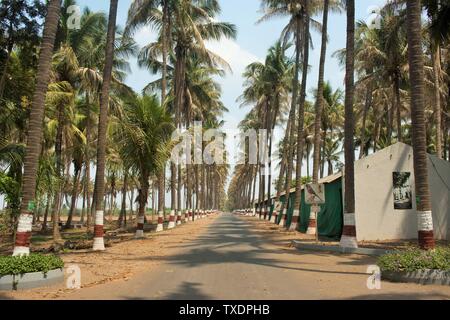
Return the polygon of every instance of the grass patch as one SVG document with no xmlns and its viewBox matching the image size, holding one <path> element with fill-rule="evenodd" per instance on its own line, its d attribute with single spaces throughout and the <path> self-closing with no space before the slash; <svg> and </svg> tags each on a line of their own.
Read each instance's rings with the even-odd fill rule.
<svg viewBox="0 0 450 320">
<path fill-rule="evenodd" d="M 438 247 L 434 250 L 430 251 L 424 251 L 417 248 L 411 248 L 401 251 L 396 251 L 396 252 L 384 255 L 379 258 L 377 263 L 382 271 L 407 272 L 413 272 L 428 269 L 435 270 L 450 271 L 450 246 L 445 247 Z"/>
<path fill-rule="evenodd" d="M 11 275 L 18 275 L 27 273 L 40 272 L 46 273 L 51 270 L 60 269 L 64 267 L 64 262 L 60 257 L 53 255 L 31 254 L 29 256 L 19 257 L 8 256 L 4 256 L 0 257 L 0 276 Z"/>
</svg>

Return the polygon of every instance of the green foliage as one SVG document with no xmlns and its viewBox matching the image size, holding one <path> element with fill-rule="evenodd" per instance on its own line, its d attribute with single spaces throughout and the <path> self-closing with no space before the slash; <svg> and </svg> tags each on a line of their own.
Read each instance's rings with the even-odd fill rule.
<svg viewBox="0 0 450 320">
<path fill-rule="evenodd" d="M 20 204 L 20 186 L 18 182 L 17 181 L 1 172 L 0 173 L 0 195 L 4 195 L 5 199 L 8 203 L 9 204 L 9 208 L 13 210 L 14 211 L 18 211 Z"/>
<path fill-rule="evenodd" d="M 40 272 L 46 273 L 51 270 L 60 269 L 64 267 L 64 263 L 62 259 L 58 256 L 52 255 L 31 254 L 31 255 L 22 257 L 18 257 L 6 256 L 0 257 L 0 276 L 11 275 L 18 275 L 27 273 Z"/>
<path fill-rule="evenodd" d="M 434 250 L 428 251 L 421 250 L 417 248 L 411 248 L 404 251 L 399 251 L 381 256 L 378 260 L 378 265 L 382 271 L 410 272 L 428 269 L 450 271 L 450 246 L 445 247 L 439 247 Z"/>
</svg>

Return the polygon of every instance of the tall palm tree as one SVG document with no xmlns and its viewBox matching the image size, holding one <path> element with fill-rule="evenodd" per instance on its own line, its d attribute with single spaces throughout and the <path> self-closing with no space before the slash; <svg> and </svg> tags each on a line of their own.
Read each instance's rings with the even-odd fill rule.
<svg viewBox="0 0 450 320">
<path fill-rule="evenodd" d="M 301 85 L 298 106 L 297 142 L 296 175 L 296 190 L 294 202 L 294 210 L 291 224 L 288 228 L 293 231 L 297 230 L 300 215 L 302 180 L 302 172 L 304 141 L 305 104 L 306 102 L 306 91 L 309 60 L 309 53 L 310 43 L 309 39 L 310 35 L 310 15 L 313 9 L 308 1 L 304 1 L 302 12 L 303 19 L 302 20 L 304 25 L 303 46 L 302 78 Z M 316 234 L 316 220 L 313 212 L 311 212 L 309 224 L 308 233 Z"/>
<path fill-rule="evenodd" d="M 98 251 L 105 251 L 103 235 L 104 236 L 103 226 L 104 214 L 102 207 L 102 202 L 105 190 L 105 174 L 106 152 L 106 137 L 108 122 L 109 93 L 112 75 L 112 71 L 114 59 L 114 47 L 116 23 L 118 4 L 118 0 L 110 0 L 110 7 L 105 55 L 105 64 L 103 72 L 103 80 L 100 101 L 100 110 L 98 130 L 97 157 L 95 187 L 95 205 L 96 211 L 95 218 L 94 241 L 93 250 Z"/>
<path fill-rule="evenodd" d="M 39 159 L 39 155 L 41 151 L 42 129 L 42 125 L 44 114 L 45 97 L 50 77 L 51 62 L 60 13 L 61 0 L 49 0 L 47 8 L 47 15 L 45 21 L 42 44 L 39 59 L 39 65 L 36 78 L 36 87 L 33 99 L 28 130 L 28 137 L 25 157 L 24 160 L 24 172 L 22 186 L 22 196 L 21 213 L 17 230 L 16 240 L 13 255 L 28 255 L 31 235 L 31 224 L 33 215 L 36 187 L 36 176 Z"/>
<path fill-rule="evenodd" d="M 316 29 L 320 30 L 320 24 L 312 18 L 312 13 L 316 11 L 320 5 L 320 1 L 286 0 L 279 1 L 277 0 L 263 0 L 262 5 L 265 14 L 259 21 L 263 21 L 280 16 L 287 16 L 290 18 L 288 23 L 283 30 L 281 37 L 285 43 L 292 37 L 294 38 L 295 48 L 295 71 L 294 71 L 291 107 L 289 118 L 296 119 L 297 105 L 301 105 L 299 98 L 299 76 L 300 68 L 306 68 L 300 61 L 301 56 L 305 60 L 304 56 L 301 55 L 305 53 L 304 47 L 309 44 L 310 34 L 305 32 L 305 28 L 311 26 Z M 285 157 L 286 169 L 286 175 L 285 188 L 286 194 L 290 194 L 290 183 L 293 169 L 293 165 L 295 140 L 295 134 L 298 130 L 296 121 L 292 119 L 289 132 L 286 132 L 285 140 L 288 141 Z M 286 219 L 286 215 L 284 209 L 288 202 L 282 203 L 281 212 L 283 216 L 281 220 L 283 226 Z M 305 15 L 305 4 L 308 8 L 309 14 Z M 308 20 L 304 20 L 306 16 Z"/>
<path fill-rule="evenodd" d="M 346 88 L 345 99 L 345 135 L 344 139 L 345 157 L 345 180 L 344 219 L 344 226 L 343 233 L 340 244 L 343 247 L 357 247 L 355 217 L 355 197 L 354 174 L 354 160 L 355 156 L 354 143 L 354 126 L 355 128 L 353 106 L 354 108 L 354 84 L 355 36 L 355 0 L 347 0 L 346 4 L 347 16 L 347 34 L 346 57 L 346 69 L 345 84 Z"/>
<path fill-rule="evenodd" d="M 329 0 L 324 0 L 323 14 L 322 29 L 322 38 L 320 59 L 319 66 L 319 74 L 316 104 L 315 107 L 315 115 L 314 138 L 313 170 L 313 182 L 317 183 L 319 179 L 320 155 L 322 135 L 321 137 L 321 125 L 323 105 L 324 78 L 325 64 L 328 37 L 327 33 L 328 27 L 328 22 Z"/>
<path fill-rule="evenodd" d="M 115 134 L 115 139 L 120 147 L 120 153 L 127 167 L 139 174 L 139 202 L 138 225 L 136 233 L 136 238 L 142 238 L 144 235 L 144 220 L 150 184 L 149 183 L 150 177 L 159 172 L 168 158 L 171 145 L 169 142 L 170 136 L 174 128 L 170 117 L 165 110 L 159 103 L 155 96 L 145 96 L 133 99 L 126 104 L 125 118 L 119 121 L 117 130 Z"/>
<path fill-rule="evenodd" d="M 435 245 L 430 192 L 428 178 L 428 159 L 426 141 L 426 135 L 424 107 L 424 66 L 421 36 L 422 27 L 421 18 L 421 0 L 407 0 L 408 57 L 410 74 L 411 90 L 411 108 L 412 130 L 412 136 L 414 159 L 415 186 L 417 199 L 418 229 L 419 244 L 422 249 L 433 249 Z"/>
</svg>

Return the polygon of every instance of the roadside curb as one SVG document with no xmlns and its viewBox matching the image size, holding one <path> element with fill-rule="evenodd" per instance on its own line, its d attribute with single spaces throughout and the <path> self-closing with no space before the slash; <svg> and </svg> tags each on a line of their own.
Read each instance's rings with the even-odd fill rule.
<svg viewBox="0 0 450 320">
<path fill-rule="evenodd" d="M 0 291 L 22 290 L 27 289 L 31 289 L 49 286 L 56 284 L 62 283 L 64 280 L 64 273 L 63 269 L 58 269 L 54 270 L 50 270 L 45 274 L 42 272 L 28 273 L 20 275 L 11 275 L 0 277 Z"/>
<path fill-rule="evenodd" d="M 412 272 L 406 272 L 384 271 L 382 273 L 382 280 L 388 280 L 392 282 L 413 283 L 424 285 L 444 285 L 450 286 L 450 271 L 432 270 L 429 269 Z"/>
<path fill-rule="evenodd" d="M 298 249 L 302 250 L 319 251 L 332 252 L 346 254 L 357 254 L 362 255 L 379 256 L 390 253 L 390 251 L 383 249 L 361 248 L 346 248 L 338 246 L 333 246 L 310 244 L 306 244 L 296 240 L 292 240 L 292 245 Z"/>
</svg>

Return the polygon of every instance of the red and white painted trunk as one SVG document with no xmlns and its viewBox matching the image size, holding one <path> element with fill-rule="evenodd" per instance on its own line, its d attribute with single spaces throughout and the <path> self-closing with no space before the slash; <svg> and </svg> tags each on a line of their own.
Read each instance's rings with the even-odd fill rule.
<svg viewBox="0 0 450 320">
<path fill-rule="evenodd" d="M 356 227 L 355 214 L 353 213 L 347 213 L 345 214 L 344 215 L 344 223 L 343 232 L 340 243 L 340 246 L 346 248 L 358 248 L 357 240 L 356 235 Z"/>
<path fill-rule="evenodd" d="M 199 210 L 197 209 L 195 209 L 193 215 L 194 213 L 194 221 L 198 220 L 199 216 L 198 218 L 199 214 Z"/>
<path fill-rule="evenodd" d="M 294 210 L 291 223 L 289 229 L 289 231 L 297 231 L 298 227 L 298 225 L 300 218 L 300 211 L 298 210 Z"/>
<path fill-rule="evenodd" d="M 318 208 L 311 207 L 310 217 L 309 220 L 307 232 L 308 235 L 316 235 L 317 229 L 317 212 L 319 211 Z"/>
<path fill-rule="evenodd" d="M 93 250 L 96 251 L 103 251 L 105 250 L 104 241 L 104 214 L 103 210 L 98 210 L 95 215 L 94 236 Z"/>
<path fill-rule="evenodd" d="M 162 211 L 159 211 L 158 214 L 158 223 L 157 227 L 156 232 L 160 232 L 164 230 L 164 215 Z"/>
<path fill-rule="evenodd" d="M 427 211 L 423 212 L 418 210 L 418 232 L 419 244 L 421 248 L 427 250 L 435 247 L 435 243 L 434 237 L 433 224 L 432 211 Z"/>
<path fill-rule="evenodd" d="M 15 245 L 13 253 L 13 256 L 26 256 L 30 254 L 30 243 L 32 231 L 32 227 L 33 215 L 29 213 L 19 215 L 19 220 L 16 237 Z"/>
<path fill-rule="evenodd" d="M 189 211 L 191 210 L 187 209 L 185 212 L 184 219 L 186 220 L 183 222 L 188 223 L 189 221 Z"/>
<path fill-rule="evenodd" d="M 139 216 L 138 219 L 137 228 L 135 236 L 136 239 L 144 238 L 144 226 L 145 220 L 144 216 Z"/>
<path fill-rule="evenodd" d="M 281 219 L 279 225 L 279 226 L 284 227 L 286 226 L 287 215 L 286 214 L 286 210 L 284 210 L 282 214 Z"/>
<path fill-rule="evenodd" d="M 177 216 L 177 225 L 181 225 L 182 223 L 182 212 L 183 211 L 179 210 Z"/>
<path fill-rule="evenodd" d="M 176 225 L 175 216 L 176 215 L 175 210 L 172 210 L 169 217 L 169 222 L 168 229 L 172 229 L 175 228 Z"/>
</svg>

